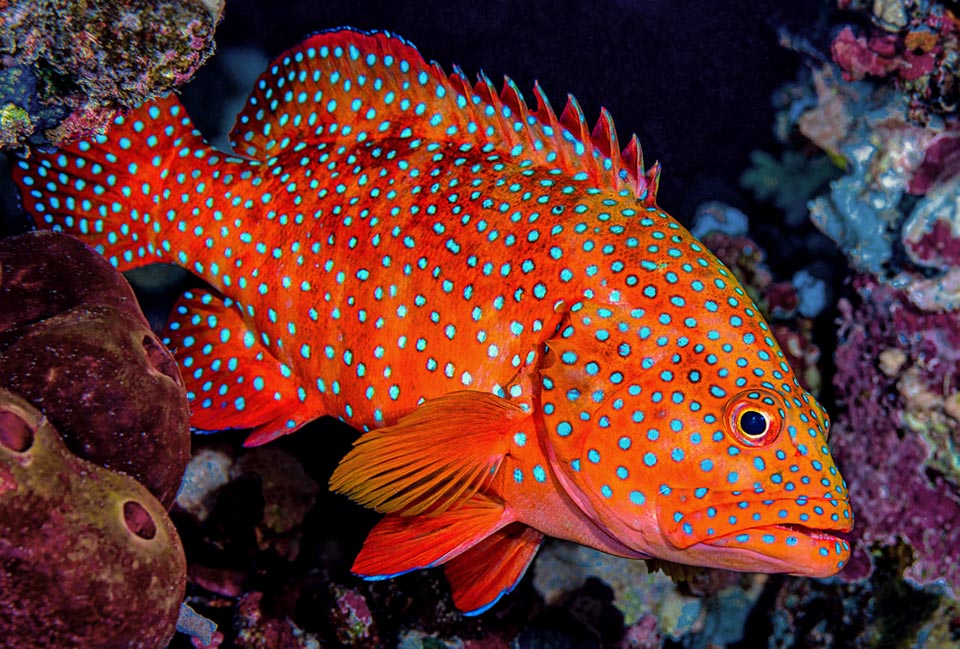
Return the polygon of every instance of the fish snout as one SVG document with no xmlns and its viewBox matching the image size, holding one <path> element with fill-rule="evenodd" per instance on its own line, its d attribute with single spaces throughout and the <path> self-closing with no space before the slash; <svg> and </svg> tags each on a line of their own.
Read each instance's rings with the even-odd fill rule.
<svg viewBox="0 0 960 649">
<path fill-rule="evenodd" d="M 746 492 L 714 492 L 703 489 L 674 489 L 668 494 L 660 494 L 657 505 L 661 531 L 665 539 L 678 550 L 688 550 L 700 544 L 732 551 L 748 551 L 756 556 L 755 564 L 744 568 L 741 558 L 730 562 L 733 569 L 749 569 L 764 572 L 782 572 L 817 577 L 835 574 L 849 559 L 850 544 L 839 535 L 853 529 L 853 516 L 848 499 L 792 494 L 788 497 Z"/>
</svg>

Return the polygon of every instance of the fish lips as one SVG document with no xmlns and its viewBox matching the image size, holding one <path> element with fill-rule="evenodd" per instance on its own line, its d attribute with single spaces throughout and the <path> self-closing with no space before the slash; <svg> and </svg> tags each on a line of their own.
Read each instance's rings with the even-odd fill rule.
<svg viewBox="0 0 960 649">
<path fill-rule="evenodd" d="M 853 530 L 853 517 L 847 499 L 793 495 L 788 496 L 738 492 L 711 492 L 707 494 L 700 490 L 675 489 L 668 494 L 660 494 L 657 505 L 662 534 L 669 543 L 679 550 L 689 550 L 698 545 L 724 550 L 723 554 L 739 551 L 768 558 L 745 566 L 731 565 L 732 569 L 750 569 L 768 572 L 781 572 L 814 577 L 823 577 L 835 574 L 849 560 L 850 544 L 837 534 Z"/>
</svg>

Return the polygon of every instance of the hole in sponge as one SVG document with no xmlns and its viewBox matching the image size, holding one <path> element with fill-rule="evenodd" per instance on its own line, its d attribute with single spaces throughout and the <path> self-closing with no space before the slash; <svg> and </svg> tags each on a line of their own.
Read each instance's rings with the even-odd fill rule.
<svg viewBox="0 0 960 649">
<path fill-rule="evenodd" d="M 33 446 L 35 432 L 32 426 L 16 413 L 5 410 L 0 410 L 0 446 L 19 453 L 29 450 Z"/>
<path fill-rule="evenodd" d="M 124 521 L 129 531 L 133 534 L 145 540 L 152 540 L 156 535 L 156 525 L 150 513 L 139 503 L 135 501 L 128 501 L 123 504 Z"/>
</svg>

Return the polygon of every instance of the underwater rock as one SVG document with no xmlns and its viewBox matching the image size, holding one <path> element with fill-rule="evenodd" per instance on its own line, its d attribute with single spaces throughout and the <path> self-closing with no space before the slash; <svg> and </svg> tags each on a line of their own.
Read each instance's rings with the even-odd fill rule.
<svg viewBox="0 0 960 649">
<path fill-rule="evenodd" d="M 112 2 L 78 2 L 71 0 L 6 0 L 0 6 L 0 150 L 25 144 L 52 145 L 103 129 L 119 111 L 166 92 L 187 81 L 212 52 L 214 30 L 222 15 L 223 0 L 123 0 Z"/>
<path fill-rule="evenodd" d="M 338 641 L 344 646 L 351 647 L 375 647 L 381 644 L 376 630 L 372 613 L 363 594 L 355 590 L 334 584 L 331 588 L 334 599 L 334 606 L 330 613 L 332 622 L 336 631 Z"/>
<path fill-rule="evenodd" d="M 905 543 L 914 555 L 903 576 L 920 585 L 939 581 L 960 595 L 960 457 L 956 450 L 960 445 L 960 387 L 955 379 L 960 373 L 960 313 L 926 313 L 913 306 L 905 295 L 862 275 L 853 281 L 858 303 L 842 300 L 834 386 L 843 410 L 835 413 L 831 445 L 851 492 L 859 495 L 853 501 L 857 523 L 852 534 L 853 555 L 850 564 L 839 576 L 848 580 L 866 577 L 873 571 L 873 549 Z"/>
<path fill-rule="evenodd" d="M 211 648 L 217 646 L 222 639 L 222 634 L 217 631 L 217 627 L 215 623 L 194 611 L 185 601 L 181 606 L 176 626 L 176 630 L 189 636 L 194 645 Z"/>
<path fill-rule="evenodd" d="M 628 628 L 640 627 L 631 635 L 637 636 L 638 647 L 643 645 L 642 637 L 667 637 L 679 641 L 690 641 L 696 637 L 726 644 L 738 641 L 743 636 L 747 615 L 759 597 L 767 577 L 763 575 L 747 575 L 718 570 L 694 569 L 689 582 L 682 588 L 678 588 L 673 579 L 662 572 L 651 572 L 646 562 L 615 557 L 587 548 L 566 543 L 550 543 L 542 549 L 534 565 L 533 585 L 549 605 L 560 605 L 587 582 L 588 578 L 597 578 L 613 590 L 612 603 L 621 613 Z M 652 628 L 647 628 L 651 617 L 657 621 Z"/>
<path fill-rule="evenodd" d="M 215 504 L 217 491 L 230 482 L 230 470 L 235 459 L 223 451 L 211 448 L 203 448 L 197 450 L 187 464 L 176 499 L 176 504 L 200 523 L 206 521 Z"/>
<path fill-rule="evenodd" d="M 189 413 L 180 372 L 172 356 L 150 330 L 126 281 L 99 255 L 68 235 L 32 233 L 0 241 L 0 364 L 3 368 L 0 385 L 19 393 L 51 419 L 72 452 L 99 465 L 128 474 L 144 484 L 166 507 L 172 504 L 189 455 Z"/>
<path fill-rule="evenodd" d="M 270 548 L 289 560 L 294 560 L 299 550 L 300 528 L 307 514 L 314 506 L 320 487 L 305 471 L 302 464 L 290 453 L 276 446 L 266 446 L 240 450 L 235 457 L 222 446 L 199 448 L 189 462 L 176 497 L 178 508 L 189 514 L 198 526 L 204 526 L 215 510 L 223 511 L 239 505 L 238 498 L 256 498 L 247 502 L 245 513 L 251 518 L 258 514 L 255 533 L 259 551 Z"/>
<path fill-rule="evenodd" d="M 398 649 L 467 649 L 467 645 L 463 641 L 458 638 L 442 638 L 437 635 L 418 630 L 409 630 L 402 633 L 398 639 L 397 645 Z"/>
<path fill-rule="evenodd" d="M 320 647 L 318 640 L 313 634 L 306 632 L 288 618 L 276 616 L 263 602 L 264 594 L 260 592 L 250 592 L 242 596 L 237 606 L 234 626 L 237 632 L 235 646 L 247 649 L 273 649 L 279 647 L 290 649 L 316 649 Z"/>
<path fill-rule="evenodd" d="M 164 647 L 173 635 L 185 587 L 185 560 L 178 536 L 162 505 L 135 480 L 81 459 L 69 452 L 48 420 L 24 400 L 0 390 L 0 636 L 7 647 Z"/>
<path fill-rule="evenodd" d="M 712 232 L 718 232 L 731 237 L 738 237 L 746 235 L 749 228 L 749 219 L 742 211 L 719 201 L 708 201 L 698 206 L 694 218 L 691 233 L 699 239 Z"/>
<path fill-rule="evenodd" d="M 788 85 L 781 93 L 778 138 L 788 146 L 798 133 L 824 151 L 845 174 L 829 183 L 829 190 L 808 203 L 810 217 L 816 226 L 843 250 L 855 270 L 879 275 L 896 270 L 902 256 L 893 254 L 903 237 L 904 214 L 914 206 L 912 196 L 936 192 L 939 187 L 945 187 L 960 171 L 960 147 L 955 116 L 917 122 L 909 96 L 890 83 L 844 80 L 833 65 L 827 64 L 813 70 L 806 82 Z M 761 196 L 766 187 L 756 177 L 760 171 L 747 177 Z M 942 195 L 950 195 L 951 189 L 941 189 Z M 822 184 L 822 176 L 809 180 Z M 916 272 L 912 279 L 922 279 Z"/>
<path fill-rule="evenodd" d="M 827 305 L 827 292 L 826 283 L 806 270 L 800 270 L 794 274 L 791 282 L 798 299 L 797 309 L 800 315 L 806 318 L 816 318 Z"/>
<path fill-rule="evenodd" d="M 954 267 L 960 267 L 960 175 L 947 182 L 935 185 L 920 202 L 915 206 L 903 228 L 903 242 L 907 254 L 913 262 L 919 266 L 945 272 Z M 947 310 L 960 303 L 960 294 L 947 294 L 941 301 Z"/>
<path fill-rule="evenodd" d="M 847 166 L 847 175 L 830 182 L 830 192 L 809 202 L 810 215 L 814 224 L 846 253 L 855 269 L 879 274 L 892 256 L 892 248 L 897 237 L 897 228 L 902 218 L 900 204 L 913 170 L 921 163 L 923 147 L 933 134 L 906 123 L 905 105 L 895 100 L 890 105 L 883 104 L 863 113 L 858 113 L 853 126 L 839 146 L 840 153 Z"/>
<path fill-rule="evenodd" d="M 304 470 L 303 465 L 294 457 L 283 449 L 268 446 L 253 448 L 243 453 L 233 468 L 234 475 L 255 475 L 260 478 L 261 490 L 265 504 L 263 520 L 261 524 L 261 534 L 266 536 L 286 534 L 301 524 L 308 511 L 313 507 L 320 487 Z"/>
<path fill-rule="evenodd" d="M 909 551 L 899 544 L 879 549 L 874 553 L 877 569 L 869 579 L 847 584 L 834 580 L 782 579 L 768 594 L 772 600 L 769 616 L 773 629 L 766 646 L 770 649 L 789 649 L 795 647 L 841 647 L 845 648 L 908 647 L 937 649 L 957 646 L 960 641 L 960 603 L 944 594 L 944 589 L 935 585 L 921 588 L 900 579 L 905 563 L 910 561 Z"/>
<path fill-rule="evenodd" d="M 621 642 L 622 649 L 658 649 L 664 645 L 664 639 L 657 629 L 657 618 L 653 615 L 645 615 L 634 624 L 628 627 Z"/>
</svg>

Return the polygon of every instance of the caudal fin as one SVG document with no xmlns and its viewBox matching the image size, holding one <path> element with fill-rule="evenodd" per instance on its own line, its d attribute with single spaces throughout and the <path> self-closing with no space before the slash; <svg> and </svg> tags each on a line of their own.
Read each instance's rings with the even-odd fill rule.
<svg viewBox="0 0 960 649">
<path fill-rule="evenodd" d="M 175 96 L 171 96 L 144 104 L 127 115 L 117 117 L 108 132 L 50 151 L 32 150 L 22 156 L 13 167 L 13 178 L 20 188 L 24 210 L 32 216 L 38 227 L 65 231 L 80 238 L 103 254 L 118 269 L 125 270 L 161 260 L 177 262 L 175 246 L 165 237 L 175 214 L 202 207 L 202 180 L 191 170 L 218 164 L 222 157 L 205 143 Z"/>
</svg>

